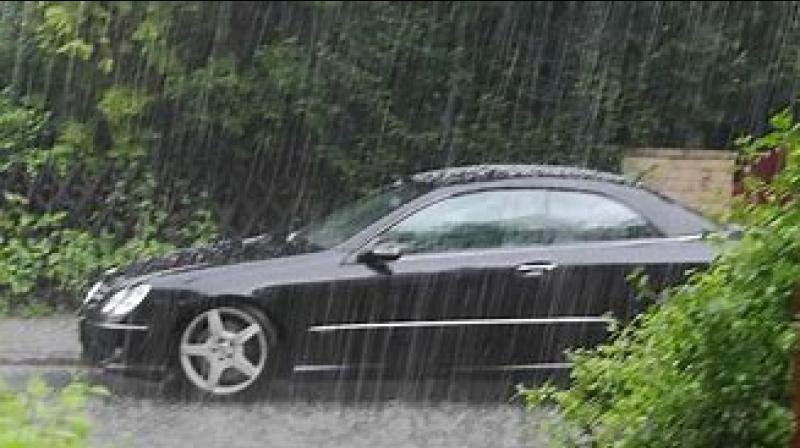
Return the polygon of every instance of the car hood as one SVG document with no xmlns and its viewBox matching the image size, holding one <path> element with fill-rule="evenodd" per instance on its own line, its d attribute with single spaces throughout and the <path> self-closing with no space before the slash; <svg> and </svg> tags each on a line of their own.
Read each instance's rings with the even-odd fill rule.
<svg viewBox="0 0 800 448">
<path fill-rule="evenodd" d="M 114 289 L 150 280 L 156 278 L 197 271 L 207 271 L 211 268 L 217 266 L 237 265 L 250 261 L 261 261 L 274 258 L 282 258 L 288 256 L 311 251 L 311 249 L 298 244 L 289 244 L 268 234 L 264 234 L 244 239 L 224 239 L 200 247 L 177 250 L 167 254 L 139 260 L 123 266 L 108 271 L 101 276 L 100 280 Z"/>
<path fill-rule="evenodd" d="M 286 256 L 263 260 L 219 265 L 197 265 L 155 273 L 137 278 L 136 282 L 148 282 L 155 290 L 168 291 L 187 291 L 216 296 L 229 295 L 249 296 L 258 294 L 259 291 L 273 286 L 315 281 L 313 273 L 330 272 L 330 266 L 338 262 L 342 254 L 335 251 L 329 250 L 316 253 Z"/>
</svg>

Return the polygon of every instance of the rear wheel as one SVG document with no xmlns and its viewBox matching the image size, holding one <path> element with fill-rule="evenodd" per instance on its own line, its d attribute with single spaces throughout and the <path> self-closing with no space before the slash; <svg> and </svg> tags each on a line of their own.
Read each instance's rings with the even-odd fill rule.
<svg viewBox="0 0 800 448">
<path fill-rule="evenodd" d="M 179 365 L 184 377 L 190 385 L 200 392 L 214 396 L 229 396 L 240 393 L 257 383 L 264 375 L 270 356 L 270 336 L 267 330 L 268 323 L 262 313 L 255 309 L 224 306 L 210 309 L 194 317 L 182 332 L 178 349 Z"/>
</svg>

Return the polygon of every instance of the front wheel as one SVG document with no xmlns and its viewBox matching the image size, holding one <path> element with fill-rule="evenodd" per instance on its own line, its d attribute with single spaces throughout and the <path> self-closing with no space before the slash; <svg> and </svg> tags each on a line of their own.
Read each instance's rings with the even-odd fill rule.
<svg viewBox="0 0 800 448">
<path fill-rule="evenodd" d="M 180 368 L 186 380 L 201 392 L 215 396 L 229 396 L 242 392 L 258 382 L 264 374 L 270 352 L 270 340 L 266 329 L 268 324 L 262 314 L 257 309 L 232 307 L 211 308 L 193 318 L 182 332 L 179 344 L 178 353 Z"/>
</svg>

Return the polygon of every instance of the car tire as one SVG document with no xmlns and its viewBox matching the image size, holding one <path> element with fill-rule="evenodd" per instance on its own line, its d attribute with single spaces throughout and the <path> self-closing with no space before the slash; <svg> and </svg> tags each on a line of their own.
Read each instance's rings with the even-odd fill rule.
<svg viewBox="0 0 800 448">
<path fill-rule="evenodd" d="M 216 399 L 240 398 L 259 388 L 272 373 L 277 358 L 274 327 L 263 312 L 251 306 L 221 305 L 208 308 L 194 315 L 179 329 L 176 349 L 174 353 L 173 383 L 182 397 L 189 398 Z"/>
</svg>

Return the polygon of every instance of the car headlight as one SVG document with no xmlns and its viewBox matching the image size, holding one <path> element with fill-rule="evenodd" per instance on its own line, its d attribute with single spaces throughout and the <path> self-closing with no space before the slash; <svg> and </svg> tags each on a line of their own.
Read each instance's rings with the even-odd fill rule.
<svg viewBox="0 0 800 448">
<path fill-rule="evenodd" d="M 102 312 L 117 316 L 121 316 L 127 314 L 137 307 L 147 296 L 151 288 L 150 284 L 143 284 L 130 288 L 125 288 L 115 293 L 103 308 Z"/>
<path fill-rule="evenodd" d="M 91 287 L 87 293 L 83 303 L 86 304 L 92 300 L 92 299 L 99 290 L 103 285 L 103 281 L 98 281 Z"/>
</svg>

